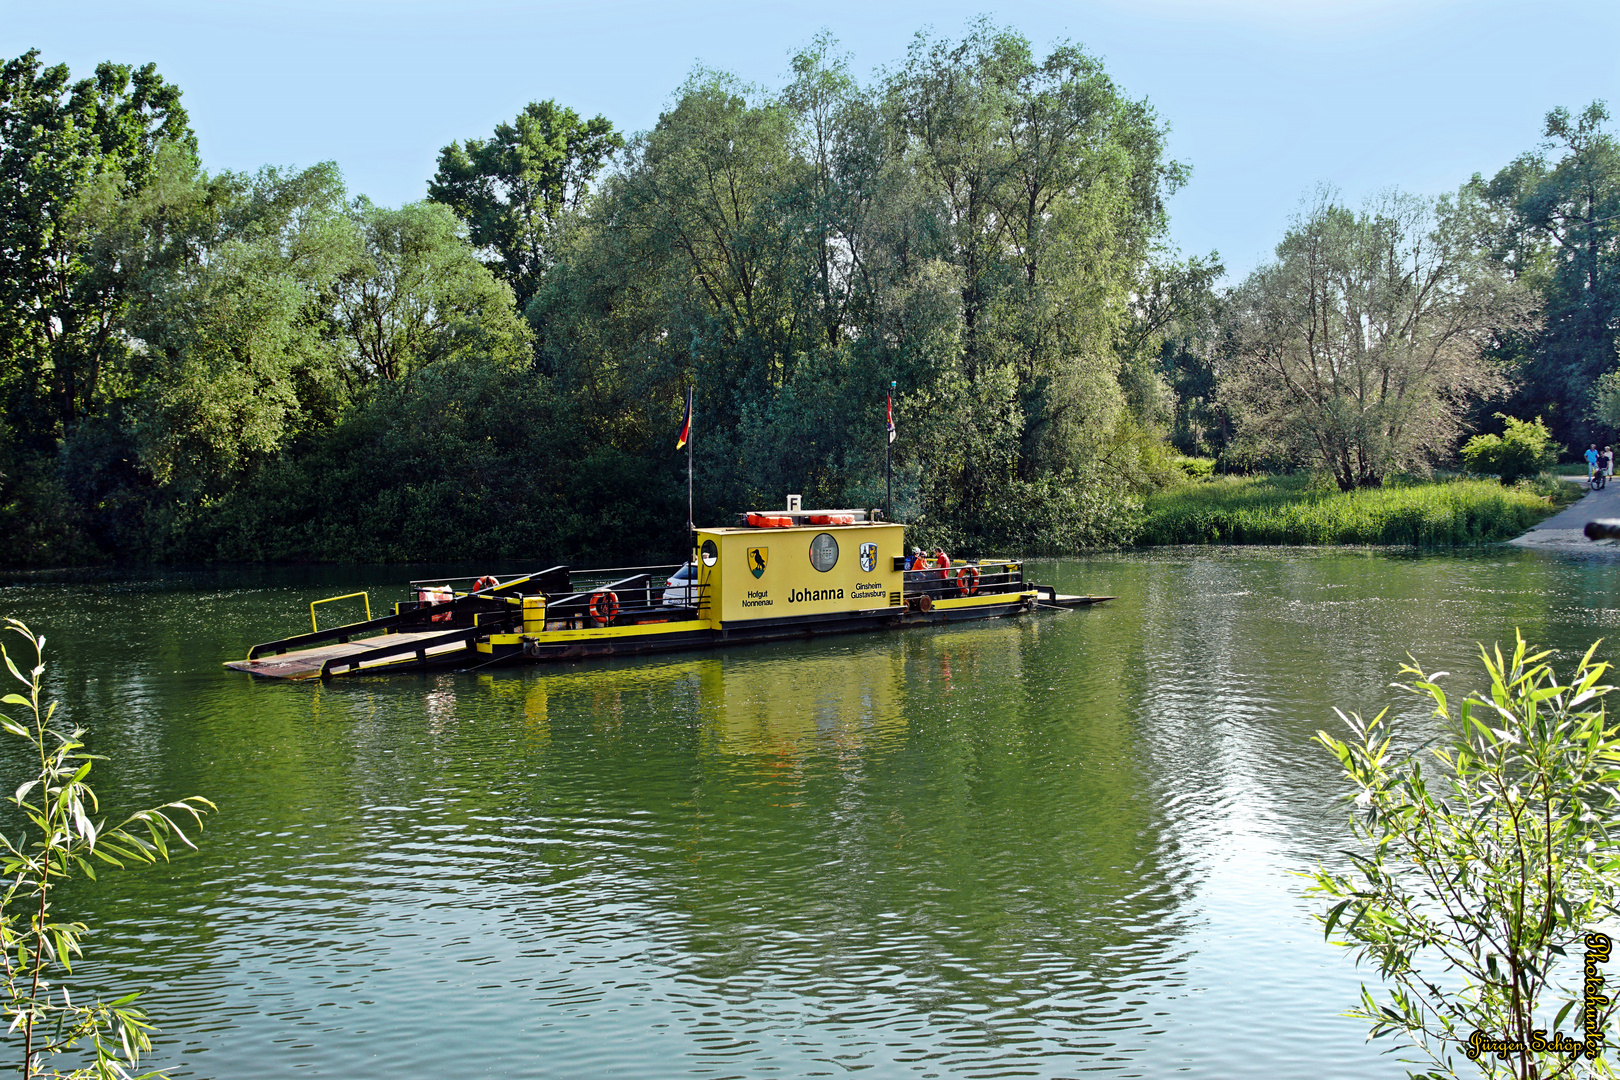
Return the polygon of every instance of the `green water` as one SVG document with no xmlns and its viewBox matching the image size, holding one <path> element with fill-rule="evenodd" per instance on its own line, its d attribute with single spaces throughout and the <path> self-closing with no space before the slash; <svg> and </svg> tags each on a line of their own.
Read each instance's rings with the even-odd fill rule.
<svg viewBox="0 0 1620 1080">
<path fill-rule="evenodd" d="M 1386 688 L 1405 652 L 1473 679 L 1473 642 L 1525 633 L 1571 657 L 1618 622 L 1615 567 L 1510 550 L 1462 556 L 1244 550 L 1159 553 L 1040 564 L 1033 575 L 1066 591 L 1119 593 L 1107 607 L 996 622 L 638 660 L 309 684 L 263 683 L 218 667 L 253 643 L 296 630 L 311 599 L 365 587 L 379 608 L 423 570 L 214 571 L 131 577 L 49 575 L 6 579 L 0 608 L 49 634 L 52 690 L 113 762 L 97 771 L 104 807 L 120 809 L 194 793 L 217 802 L 198 852 L 169 865 L 116 874 L 65 896 L 94 928 L 85 982 L 147 988 L 145 1003 L 164 1028 L 156 1061 L 184 1077 L 463 1077 L 1076 1076 L 1362 1077 L 1403 1075 L 1337 1013 L 1354 1001 L 1358 973 L 1320 939 L 1294 873 L 1343 843 L 1336 768 L 1308 739 L 1339 706 L 1371 711 L 1399 698 Z M 1402 702 L 1420 736 L 1424 709 Z"/>
</svg>

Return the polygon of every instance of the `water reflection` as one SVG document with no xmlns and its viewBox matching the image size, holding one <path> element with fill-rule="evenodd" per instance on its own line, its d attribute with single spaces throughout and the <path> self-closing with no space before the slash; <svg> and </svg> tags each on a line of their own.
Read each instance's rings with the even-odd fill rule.
<svg viewBox="0 0 1620 1080">
<path fill-rule="evenodd" d="M 1319 942 L 1293 874 L 1342 840 L 1336 769 L 1309 741 L 1337 704 L 1373 711 L 1391 702 L 1395 661 L 1410 650 L 1434 668 L 1469 669 L 1474 639 L 1510 638 L 1514 625 L 1572 654 L 1617 605 L 1606 576 L 1531 552 L 1420 559 L 1377 553 L 1184 552 L 1043 566 L 1063 590 L 1119 592 L 1108 608 L 1036 618 L 658 659 L 301 685 L 252 682 L 214 666 L 347 581 L 269 571 L 237 588 L 221 575 L 157 575 L 141 581 L 28 579 L 0 591 L 0 605 L 41 625 L 61 648 L 52 686 L 117 763 L 102 771 L 106 803 L 120 808 L 197 791 L 219 802 L 199 854 L 67 896 L 99 931 L 85 980 L 150 985 L 149 1006 L 168 1028 L 160 1063 L 211 1076 L 460 1074 L 790 1076 L 868 1069 L 880 1076 L 1166 1074 L 1361 1076 L 1384 1069 L 1355 1026 L 1335 1017 L 1353 998 L 1356 973 Z M 1424 709 L 1401 704 L 1421 735 Z"/>
</svg>

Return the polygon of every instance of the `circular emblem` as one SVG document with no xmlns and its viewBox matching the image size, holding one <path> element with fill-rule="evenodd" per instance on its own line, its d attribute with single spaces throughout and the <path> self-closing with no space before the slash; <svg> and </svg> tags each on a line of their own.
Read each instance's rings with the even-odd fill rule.
<svg viewBox="0 0 1620 1080">
<path fill-rule="evenodd" d="M 838 544 L 834 536 L 828 533 L 823 533 L 816 536 L 811 542 L 809 550 L 810 563 L 819 572 L 829 572 L 837 563 L 839 554 Z"/>
<path fill-rule="evenodd" d="M 705 566 L 713 566 L 717 560 L 718 556 L 717 545 L 711 540 L 705 540 L 701 547 L 701 560 Z"/>
</svg>

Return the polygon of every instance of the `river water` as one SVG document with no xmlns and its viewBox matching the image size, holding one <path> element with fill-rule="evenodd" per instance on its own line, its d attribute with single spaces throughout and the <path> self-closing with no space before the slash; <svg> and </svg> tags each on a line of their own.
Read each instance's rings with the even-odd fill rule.
<svg viewBox="0 0 1620 1080">
<path fill-rule="evenodd" d="M 264 682 L 219 668 L 254 642 L 296 631 L 311 599 L 364 587 L 380 609 L 419 568 L 234 569 L 138 576 L 12 575 L 0 590 L 0 610 L 48 634 L 49 687 L 108 760 L 93 777 L 109 813 L 195 793 L 217 802 L 195 854 L 74 886 L 59 898 L 94 928 L 80 979 L 107 989 L 145 988 L 144 1003 L 163 1028 L 154 1062 L 179 1076 L 256 1077 L 986 1077 L 1167 1076 L 1340 1078 L 1404 1075 L 1341 1011 L 1355 1001 L 1359 972 L 1322 940 L 1298 874 L 1345 845 L 1338 767 L 1311 739 L 1338 706 L 1370 713 L 1392 703 L 1421 738 L 1427 710 L 1388 687 L 1408 651 L 1464 688 L 1479 684 L 1475 641 L 1511 641 L 1516 626 L 1568 662 L 1620 622 L 1615 565 L 1503 548 L 1467 554 L 1236 549 L 1154 552 L 1032 564 L 1031 576 L 1067 591 L 1119 594 L 1103 608 L 984 623 L 637 660 L 303 684 Z"/>
</svg>

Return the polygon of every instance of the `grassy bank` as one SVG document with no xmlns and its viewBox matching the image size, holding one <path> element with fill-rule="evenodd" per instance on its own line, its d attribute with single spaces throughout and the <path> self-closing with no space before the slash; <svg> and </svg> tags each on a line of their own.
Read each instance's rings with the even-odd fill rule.
<svg viewBox="0 0 1620 1080">
<path fill-rule="evenodd" d="M 1576 486 L 1558 481 L 1508 488 L 1488 479 L 1415 482 L 1343 494 L 1306 476 L 1221 477 L 1172 489 L 1149 498 L 1139 544 L 1241 544 L 1308 545 L 1365 544 L 1447 547 L 1499 541 L 1517 536 L 1580 494 Z M 1569 488 L 1567 496 L 1556 484 Z"/>
</svg>

